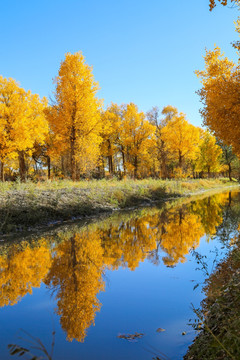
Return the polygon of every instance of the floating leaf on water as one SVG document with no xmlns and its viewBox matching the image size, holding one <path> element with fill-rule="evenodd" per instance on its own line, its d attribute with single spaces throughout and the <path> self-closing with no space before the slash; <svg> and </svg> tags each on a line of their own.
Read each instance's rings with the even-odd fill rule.
<svg viewBox="0 0 240 360">
<path fill-rule="evenodd" d="M 121 339 L 124 339 L 128 341 L 136 341 L 141 338 L 146 334 L 142 333 L 137 333 L 137 332 L 134 334 L 119 334 L 117 337 Z"/>
<path fill-rule="evenodd" d="M 162 328 L 159 328 L 155 331 L 159 333 L 162 332 L 166 331 L 166 330 Z"/>
</svg>

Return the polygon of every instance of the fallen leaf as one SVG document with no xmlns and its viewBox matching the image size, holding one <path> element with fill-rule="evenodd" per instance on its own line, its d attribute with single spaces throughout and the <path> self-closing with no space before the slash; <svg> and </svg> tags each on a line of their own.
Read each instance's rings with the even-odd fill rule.
<svg viewBox="0 0 240 360">
<path fill-rule="evenodd" d="M 159 328 L 155 331 L 159 333 L 162 332 L 166 331 L 166 330 L 162 328 Z"/>
</svg>

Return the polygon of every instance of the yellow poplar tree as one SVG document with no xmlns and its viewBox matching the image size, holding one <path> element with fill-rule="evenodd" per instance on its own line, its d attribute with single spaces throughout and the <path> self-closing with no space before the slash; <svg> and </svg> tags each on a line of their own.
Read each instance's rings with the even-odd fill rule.
<svg viewBox="0 0 240 360">
<path fill-rule="evenodd" d="M 156 155 L 160 168 L 160 177 L 166 179 L 168 174 L 167 164 L 169 160 L 169 151 L 167 148 L 165 139 L 162 135 L 162 130 L 167 124 L 177 113 L 177 109 L 169 104 L 167 107 L 166 105 L 160 113 L 159 107 L 154 107 L 146 114 L 149 121 L 155 128 L 155 138 L 154 145 L 155 148 L 152 155 Z M 165 116 L 162 118 L 159 116 L 161 115 Z"/>
<path fill-rule="evenodd" d="M 109 174 L 113 174 L 115 170 L 115 163 L 114 165 L 115 156 L 119 150 L 118 146 L 119 132 L 121 121 L 121 115 L 122 107 L 112 103 L 102 114 L 102 130 L 101 135 L 103 139 L 101 150 L 102 155 L 107 158 L 108 164 Z"/>
<path fill-rule="evenodd" d="M 198 148 L 199 136 L 199 129 L 189 123 L 186 119 L 184 114 L 180 113 L 179 115 L 175 115 L 169 120 L 167 124 L 162 130 L 162 137 L 165 142 L 168 149 L 178 160 L 179 168 L 182 169 L 183 163 L 185 161 L 194 159 L 196 156 Z"/>
<path fill-rule="evenodd" d="M 0 158 L 3 163 L 7 157 L 14 157 L 18 156 L 19 160 L 19 168 L 21 180 L 25 180 L 26 175 L 25 160 L 26 153 L 31 154 L 35 143 L 41 144 L 43 143 L 48 132 L 48 124 L 44 114 L 44 110 L 47 105 L 47 102 L 45 98 L 41 100 L 38 95 L 27 92 L 18 85 L 16 81 L 10 78 L 8 79 L 0 76 Z"/>
<path fill-rule="evenodd" d="M 203 139 L 201 143 L 199 148 L 200 152 L 199 157 L 197 161 L 197 168 L 201 171 L 207 171 L 208 175 L 209 178 L 210 176 L 210 172 L 216 171 L 214 172 L 220 171 L 221 167 L 221 163 L 222 151 L 221 147 L 216 144 L 216 138 L 207 131 L 205 131 L 203 137 Z"/>
<path fill-rule="evenodd" d="M 151 144 L 149 140 L 154 137 L 154 133 L 155 129 L 153 125 L 149 123 L 149 121 L 145 119 L 145 114 L 138 111 L 138 107 L 134 104 L 130 102 L 123 111 L 123 119 L 120 130 L 120 136 L 123 150 L 126 160 L 126 167 L 129 173 L 133 173 L 134 178 L 138 177 L 137 176 L 141 160 L 141 157 L 146 156 L 148 147 Z M 123 166 L 125 169 L 125 159 Z"/>
<path fill-rule="evenodd" d="M 240 136 L 240 128 L 239 124 L 240 118 L 239 113 L 240 115 L 240 68 L 235 66 L 235 64 L 222 54 L 219 48 L 215 47 L 214 51 L 206 51 L 205 60 L 205 69 L 202 71 L 196 71 L 197 76 L 201 79 L 202 87 L 198 93 L 204 106 L 201 112 L 205 125 L 210 129 L 217 138 L 223 140 L 228 145 L 232 145 L 233 151 L 240 156 L 240 144 L 239 140 Z"/>
<path fill-rule="evenodd" d="M 102 140 L 99 134 L 101 129 L 100 114 L 100 102 L 96 97 L 96 93 L 98 89 L 98 85 L 94 80 L 92 72 L 92 68 L 85 63 L 85 59 L 81 52 L 73 54 L 67 53 L 64 60 L 61 64 L 58 75 L 56 78 L 56 89 L 55 94 L 56 104 L 52 106 L 48 117 L 50 123 L 51 131 L 56 134 L 56 144 L 61 150 L 61 154 L 70 153 L 71 171 L 71 179 L 76 181 L 77 173 L 83 173 L 96 166 L 100 152 L 99 147 Z"/>
</svg>

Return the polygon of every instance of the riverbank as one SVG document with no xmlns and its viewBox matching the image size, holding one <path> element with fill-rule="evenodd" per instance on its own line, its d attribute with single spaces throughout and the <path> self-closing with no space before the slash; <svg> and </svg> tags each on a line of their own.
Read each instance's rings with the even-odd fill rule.
<svg viewBox="0 0 240 360">
<path fill-rule="evenodd" d="M 218 360 L 239 359 L 240 349 L 240 239 L 239 235 L 232 240 L 234 248 L 223 262 L 221 262 L 213 273 L 206 282 L 204 290 L 206 297 L 202 303 L 202 310 L 195 310 L 199 322 L 194 325 L 196 329 L 201 328 L 200 334 L 196 338 L 194 342 L 190 347 L 184 358 L 186 360 L 197 360 L 201 359 Z"/>
<path fill-rule="evenodd" d="M 0 200 L 1 204 L 0 213 L 0 230 L 1 234 L 15 233 L 23 230 L 32 229 L 37 226 L 44 226 L 53 224 L 58 222 L 93 216 L 100 214 L 117 210 L 141 206 L 147 206 L 157 202 L 162 202 L 183 196 L 190 196 L 212 190 L 223 190 L 231 186 L 237 187 L 238 183 L 229 182 L 227 179 L 204 179 L 179 181 L 175 180 L 158 180 L 149 179 L 140 181 L 126 180 L 121 181 L 109 180 L 72 182 L 67 180 L 39 183 L 0 183 Z"/>
</svg>

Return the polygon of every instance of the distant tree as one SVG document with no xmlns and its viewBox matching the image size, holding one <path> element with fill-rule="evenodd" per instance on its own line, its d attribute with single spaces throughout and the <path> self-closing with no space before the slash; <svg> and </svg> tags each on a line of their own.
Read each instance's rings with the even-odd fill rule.
<svg viewBox="0 0 240 360">
<path fill-rule="evenodd" d="M 177 108 L 172 106 L 173 105 L 168 105 L 163 108 L 162 113 L 165 117 L 165 125 L 166 125 L 168 121 L 172 120 L 172 118 L 178 114 L 178 112 Z"/>
<path fill-rule="evenodd" d="M 154 126 L 148 122 L 145 118 L 145 114 L 138 111 L 138 108 L 135 104 L 131 103 L 126 105 L 123 111 L 123 119 L 120 128 L 120 137 L 122 146 L 126 160 L 125 166 L 129 173 L 133 172 L 133 177 L 137 179 L 140 163 L 142 157 L 148 153 L 147 150 L 149 145 L 149 141 L 154 135 Z"/>
<path fill-rule="evenodd" d="M 171 118 L 177 113 L 177 109 L 170 106 L 166 106 L 168 107 L 164 107 L 162 111 L 157 107 L 153 107 L 146 115 L 149 121 L 155 128 L 155 146 L 154 153 L 156 153 L 156 156 L 159 163 L 160 171 L 160 176 L 164 179 L 168 177 L 167 164 L 168 162 L 169 152 L 167 148 L 166 143 L 163 138 L 163 129 Z M 164 115 L 164 117 L 161 116 Z"/>
<path fill-rule="evenodd" d="M 228 166 L 228 172 L 229 180 L 232 181 L 232 172 L 234 165 L 235 163 L 236 165 L 237 157 L 234 153 L 233 154 L 232 147 L 225 144 L 220 140 L 218 140 L 217 143 L 221 148 L 222 150 L 222 162 L 223 164 Z"/>
<path fill-rule="evenodd" d="M 199 134 L 199 129 L 189 123 L 186 119 L 185 115 L 182 113 L 178 114 L 174 114 L 162 131 L 162 136 L 169 150 L 177 160 L 179 168 L 182 169 L 184 161 L 188 161 L 195 158 L 198 150 Z"/>
<path fill-rule="evenodd" d="M 214 171 L 219 171 L 221 167 L 222 151 L 221 147 L 216 143 L 216 138 L 213 136 L 207 131 L 205 131 L 203 135 L 203 138 L 201 142 L 199 147 L 200 151 L 197 163 L 198 163 L 198 168 L 202 171 L 207 171 L 208 175 L 208 177 L 210 177 L 210 173 Z"/>
<path fill-rule="evenodd" d="M 102 114 L 102 126 L 101 135 L 103 139 L 101 146 L 101 155 L 107 158 L 108 166 L 109 173 L 112 175 L 115 171 L 115 163 L 116 155 L 119 151 L 118 143 L 120 135 L 119 136 L 120 126 L 122 119 L 121 115 L 122 113 L 122 107 L 112 103 Z"/>
</svg>

